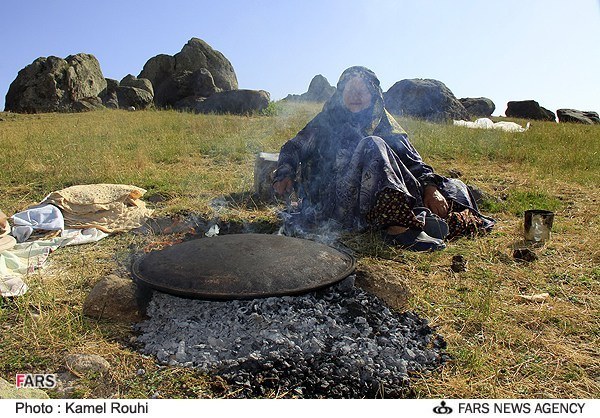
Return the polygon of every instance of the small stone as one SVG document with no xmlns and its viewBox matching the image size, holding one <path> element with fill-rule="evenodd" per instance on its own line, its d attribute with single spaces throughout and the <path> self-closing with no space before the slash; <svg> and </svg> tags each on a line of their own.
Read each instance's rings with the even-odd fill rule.
<svg viewBox="0 0 600 418">
<path fill-rule="evenodd" d="M 355 275 L 351 275 L 346 278 L 337 284 L 337 290 L 341 292 L 346 292 L 350 291 L 354 288 L 356 276 Z"/>
<path fill-rule="evenodd" d="M 467 271 L 467 266 L 468 262 L 464 256 L 460 255 L 455 255 L 452 257 L 451 270 L 454 272 L 458 273 Z"/>
<path fill-rule="evenodd" d="M 110 364 L 102 356 L 91 354 L 71 354 L 66 357 L 65 361 L 67 368 L 77 375 L 83 374 L 84 375 L 90 372 L 104 374 L 108 373 L 110 369 Z"/>
<path fill-rule="evenodd" d="M 184 340 L 181 340 L 178 345 L 178 347 L 177 351 L 175 355 L 175 359 L 179 362 L 185 362 L 187 358 L 186 349 L 186 345 Z"/>
<path fill-rule="evenodd" d="M 406 354 L 408 358 L 412 360 L 413 359 L 417 356 L 416 355 L 412 350 L 407 348 L 405 351 Z"/>
<path fill-rule="evenodd" d="M 532 262 L 538 260 L 538 256 L 535 252 L 528 248 L 516 248 L 513 253 L 513 257 L 514 259 L 528 262 Z"/>
</svg>

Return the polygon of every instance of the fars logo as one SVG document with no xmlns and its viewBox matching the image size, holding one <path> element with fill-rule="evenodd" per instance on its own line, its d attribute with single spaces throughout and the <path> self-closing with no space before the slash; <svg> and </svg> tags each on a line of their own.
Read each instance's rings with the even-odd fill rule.
<svg viewBox="0 0 600 418">
<path fill-rule="evenodd" d="M 433 408 L 433 412 L 436 414 L 450 414 L 454 411 L 453 410 L 451 407 L 447 406 L 445 401 L 441 401 L 440 405 Z"/>
<path fill-rule="evenodd" d="M 57 383 L 56 374 L 39 374 L 21 373 L 16 375 L 15 384 L 17 388 L 30 388 L 47 389 L 51 389 L 55 387 Z"/>
</svg>

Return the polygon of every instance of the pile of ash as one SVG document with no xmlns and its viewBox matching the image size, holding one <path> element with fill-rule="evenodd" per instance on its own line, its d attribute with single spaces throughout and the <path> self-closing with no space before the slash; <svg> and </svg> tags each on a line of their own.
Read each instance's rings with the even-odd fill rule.
<svg viewBox="0 0 600 418">
<path fill-rule="evenodd" d="M 410 373 L 435 369 L 447 359 L 444 340 L 432 330 L 425 320 L 410 312 L 400 314 L 391 310 L 378 298 L 355 286 L 353 276 L 334 286 L 302 296 L 289 296 L 250 300 L 210 301 L 187 299 L 155 292 L 146 311 L 150 319 L 136 325 L 141 352 L 155 356 L 161 364 L 196 367 L 205 372 L 220 375 L 229 382 L 241 397 L 263 396 L 273 391 L 290 397 L 313 398 L 328 398 L 401 397 L 407 393 Z"/>
</svg>

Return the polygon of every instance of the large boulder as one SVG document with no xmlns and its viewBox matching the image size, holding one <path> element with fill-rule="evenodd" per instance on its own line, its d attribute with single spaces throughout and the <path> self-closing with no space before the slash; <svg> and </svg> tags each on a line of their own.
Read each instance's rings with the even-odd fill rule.
<svg viewBox="0 0 600 418">
<path fill-rule="evenodd" d="M 405 79 L 394 84 L 384 95 L 385 104 L 387 109 L 394 114 L 418 118 L 436 122 L 440 122 L 454 119 L 463 120 L 469 119 L 469 115 L 464 107 L 445 84 L 440 81 L 431 79 Z"/>
<path fill-rule="evenodd" d="M 121 80 L 116 90 L 116 94 L 118 99 L 118 107 L 125 109 L 133 107 L 137 110 L 149 108 L 153 105 L 154 92 L 152 84 L 148 79 L 142 78 L 137 78 L 130 73 Z"/>
<path fill-rule="evenodd" d="M 120 81 L 119 86 L 132 87 L 144 90 L 151 94 L 153 97 L 154 93 L 152 84 L 149 79 L 142 78 L 138 78 L 130 74 L 129 74 Z"/>
<path fill-rule="evenodd" d="M 147 61 L 138 77 L 149 79 L 155 89 L 154 101 L 157 106 L 166 107 L 174 106 L 177 102 L 190 96 L 208 97 L 213 92 L 234 90 L 238 88 L 237 78 L 231 63 L 222 53 L 213 49 L 205 42 L 197 38 L 192 38 L 182 49 L 181 51 L 173 56 L 162 54 L 156 56 Z"/>
<path fill-rule="evenodd" d="M 5 102 L 5 110 L 22 113 L 59 112 L 88 109 L 90 102 L 98 103 L 93 99 L 99 96 L 105 89 L 107 84 L 104 78 L 98 61 L 93 55 L 80 53 L 63 59 L 53 56 L 39 58 L 19 72 L 16 79 L 10 85 Z"/>
<path fill-rule="evenodd" d="M 482 97 L 477 98 L 463 98 L 459 99 L 460 102 L 465 108 L 471 117 L 476 117 L 474 118 L 483 117 L 490 117 L 495 110 L 495 105 L 493 101 L 488 98 Z"/>
<path fill-rule="evenodd" d="M 118 104 L 119 108 L 126 109 L 133 107 L 135 110 L 146 109 L 153 105 L 153 95 L 146 90 L 140 88 L 125 86 L 120 86 L 117 91 Z"/>
<path fill-rule="evenodd" d="M 193 72 L 187 71 L 171 76 L 162 83 L 157 90 L 155 102 L 163 103 L 163 106 L 167 106 L 179 109 L 194 108 L 190 104 L 210 96 L 214 93 L 222 91 L 222 89 L 216 86 L 211 73 L 206 68 L 202 68 Z"/>
<path fill-rule="evenodd" d="M 196 103 L 194 109 L 198 113 L 214 113 L 249 114 L 259 112 L 267 108 L 270 101 L 270 97 L 269 93 L 263 90 L 245 90 L 237 90 L 218 92 L 203 100 Z"/>
<path fill-rule="evenodd" d="M 98 110 L 104 108 L 103 102 L 101 98 L 97 96 L 93 96 L 91 97 L 83 98 L 79 100 L 72 103 L 70 110 L 76 112 L 83 112 L 87 111 Z"/>
<path fill-rule="evenodd" d="M 337 87 L 330 85 L 327 79 L 322 74 L 314 76 L 309 85 L 308 91 L 299 95 L 290 94 L 283 100 L 295 101 L 318 102 L 326 102 L 335 92 Z"/>
<path fill-rule="evenodd" d="M 556 121 L 556 115 L 551 111 L 540 106 L 538 102 L 534 100 L 526 100 L 524 101 L 509 101 L 507 104 L 507 108 L 504 114 L 508 117 L 537 120 L 546 121 Z"/>
<path fill-rule="evenodd" d="M 558 109 L 557 114 L 559 122 L 566 122 L 586 124 L 600 124 L 600 120 L 599 116 L 597 112 L 589 111 L 581 111 L 573 109 Z"/>
<path fill-rule="evenodd" d="M 105 89 L 100 95 L 103 105 L 107 108 L 114 109 L 118 109 L 119 107 L 117 92 L 119 85 L 119 81 L 117 80 L 106 78 L 107 85 Z"/>
</svg>

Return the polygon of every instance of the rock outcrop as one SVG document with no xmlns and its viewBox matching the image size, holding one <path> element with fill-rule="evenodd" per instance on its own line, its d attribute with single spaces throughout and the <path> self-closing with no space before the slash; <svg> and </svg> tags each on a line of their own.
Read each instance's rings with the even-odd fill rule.
<svg viewBox="0 0 600 418">
<path fill-rule="evenodd" d="M 216 93 L 203 100 L 196 102 L 194 109 L 197 113 L 228 113 L 244 115 L 259 112 L 267 108 L 270 101 L 270 97 L 269 93 L 263 90 L 242 90 L 225 91 Z"/>
<path fill-rule="evenodd" d="M 154 106 L 207 113 L 222 113 L 245 114 L 261 111 L 269 105 L 269 93 L 262 90 L 238 90 L 237 77 L 229 60 L 221 53 L 213 49 L 205 42 L 193 37 L 175 56 L 160 54 L 148 60 L 139 76 L 128 75 L 120 81 L 104 78 L 98 62 L 94 56 L 87 54 L 76 54 L 63 59 L 57 57 L 39 58 L 19 72 L 9 89 L 6 99 L 6 111 L 25 113 L 85 111 L 103 108 L 138 110 Z M 323 89 L 317 84 L 315 89 Z"/>
<path fill-rule="evenodd" d="M 556 121 L 556 115 L 551 111 L 540 106 L 538 102 L 534 100 L 526 100 L 524 101 L 509 101 L 507 104 L 507 108 L 504 114 L 508 117 L 537 120 L 546 121 Z"/>
<path fill-rule="evenodd" d="M 119 86 L 124 87 L 131 87 L 143 90 L 154 96 L 154 92 L 152 84 L 149 79 L 142 78 L 138 78 L 130 74 L 129 74 L 120 81 Z"/>
<path fill-rule="evenodd" d="M 334 86 L 330 85 L 327 79 L 322 74 L 314 76 L 309 85 L 308 91 L 300 95 L 290 94 L 283 100 L 293 101 L 314 102 L 325 102 L 335 93 L 336 89 Z"/>
<path fill-rule="evenodd" d="M 600 120 L 599 116 L 597 112 L 589 111 L 583 111 L 572 109 L 558 109 L 557 114 L 559 122 L 565 122 L 587 124 L 589 125 L 594 124 L 600 124 Z"/>
<path fill-rule="evenodd" d="M 149 79 L 154 88 L 154 103 L 160 107 L 175 107 L 178 102 L 189 102 L 190 98 L 207 97 L 216 92 L 234 90 L 238 88 L 237 78 L 231 62 L 221 53 L 215 50 L 202 40 L 197 38 L 192 38 L 182 49 L 181 51 L 173 56 L 162 54 L 156 56 L 147 61 L 138 77 Z"/>
<path fill-rule="evenodd" d="M 153 105 L 154 92 L 152 84 L 148 79 L 138 78 L 132 75 L 126 75 L 120 82 L 116 91 L 119 107 L 125 109 L 133 107 L 137 110 L 149 108 Z"/>
<path fill-rule="evenodd" d="M 53 56 L 38 58 L 31 64 L 22 69 L 10 86 L 5 100 L 5 110 L 20 113 L 60 112 L 88 110 L 102 104 L 97 100 L 99 95 L 106 89 L 107 83 L 101 71 L 99 62 L 93 55 L 80 53 L 75 55 L 71 55 L 64 59 Z"/>
<path fill-rule="evenodd" d="M 441 122 L 454 119 L 463 120 L 469 119 L 469 115 L 466 109 L 458 100 L 447 86 L 440 81 L 431 79 L 405 79 L 394 84 L 388 91 L 384 93 L 384 99 L 386 107 L 393 114 L 418 118 L 436 122 Z"/>
<path fill-rule="evenodd" d="M 490 117 L 495 110 L 495 105 L 493 101 L 488 98 L 482 97 L 477 98 L 463 98 L 459 99 L 460 102 L 465 108 L 471 117 L 476 117 L 474 118 L 483 117 Z"/>
</svg>

